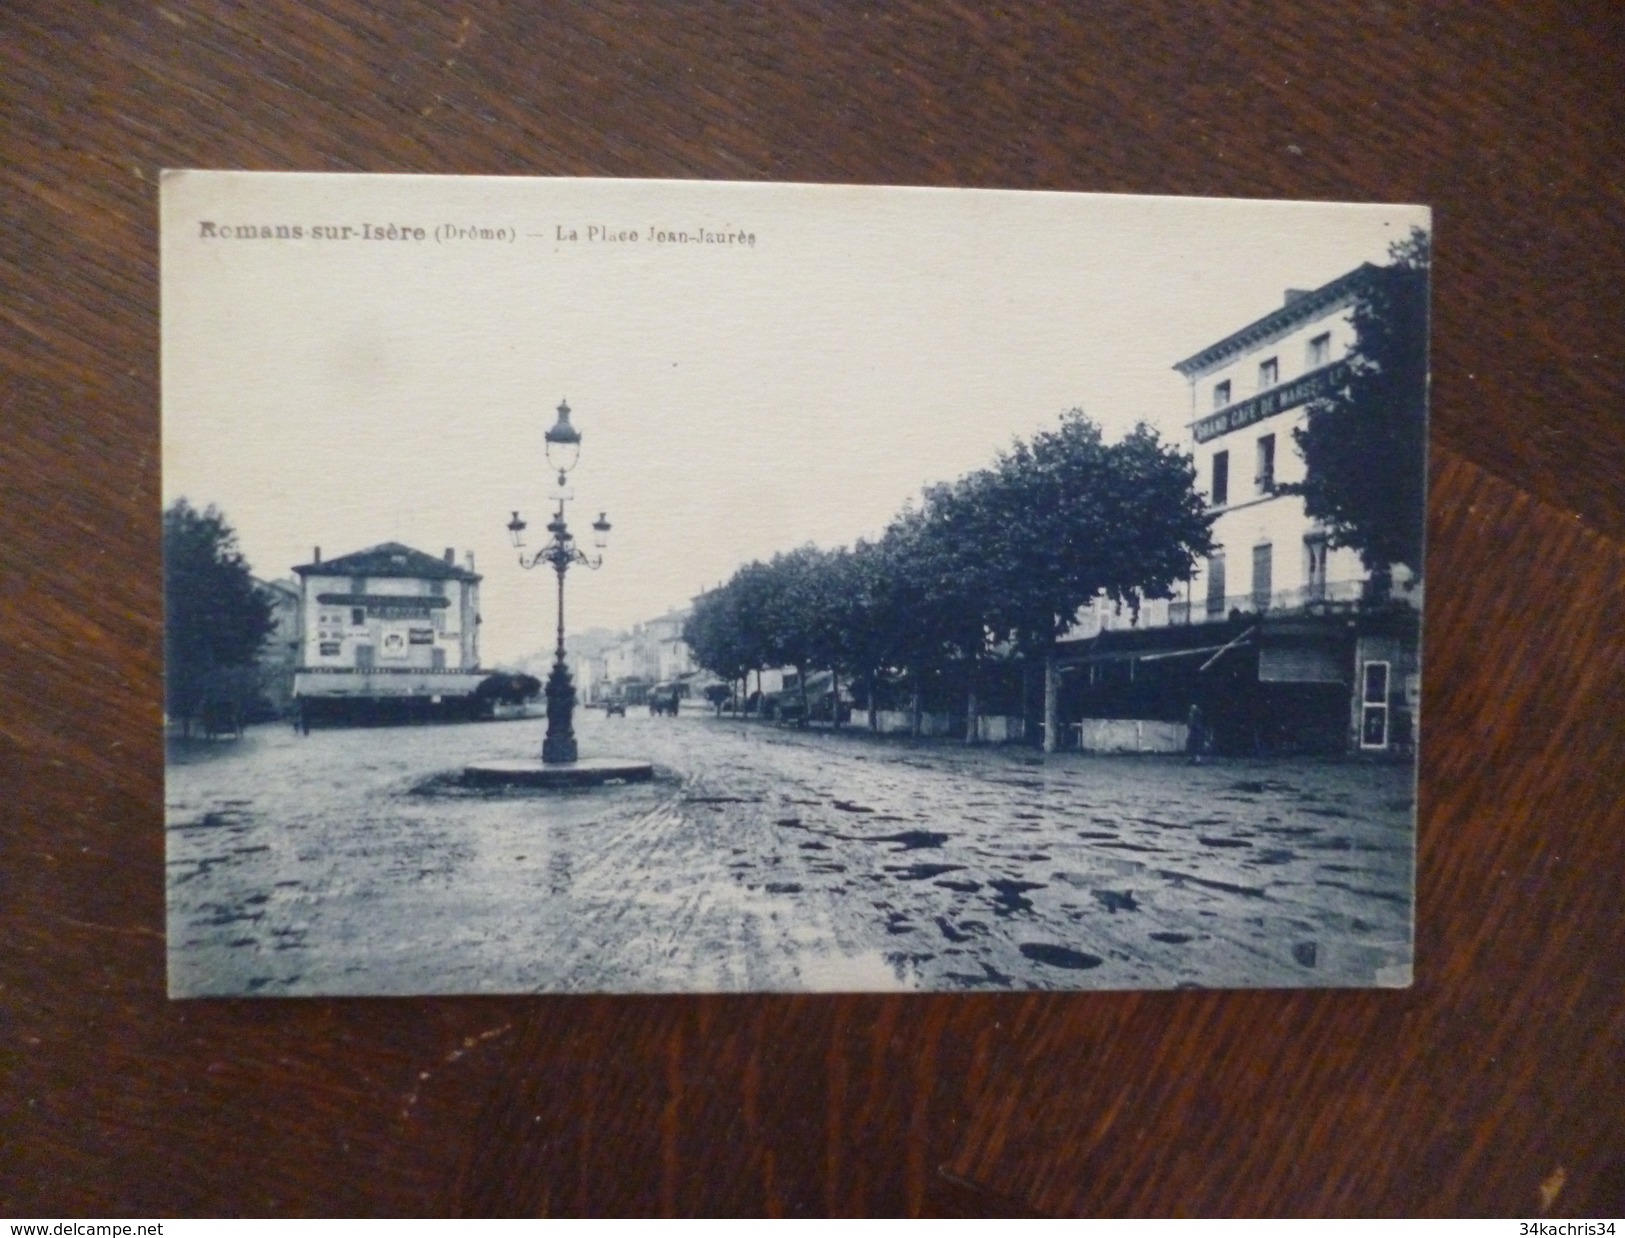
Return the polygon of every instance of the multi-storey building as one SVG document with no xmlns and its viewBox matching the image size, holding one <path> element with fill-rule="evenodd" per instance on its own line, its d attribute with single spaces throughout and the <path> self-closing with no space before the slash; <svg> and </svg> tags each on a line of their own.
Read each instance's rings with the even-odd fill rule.
<svg viewBox="0 0 1625 1238">
<path fill-rule="evenodd" d="M 324 562 L 318 547 L 312 562 L 293 568 L 300 581 L 301 645 L 293 692 L 306 717 L 449 713 L 469 704 L 485 676 L 479 666 L 479 581 L 470 554 L 466 566 L 459 566 L 451 548 L 440 559 L 394 541 Z"/>
<path fill-rule="evenodd" d="M 1181 721 L 1196 704 L 1220 745 L 1235 750 L 1290 748 L 1381 751 L 1412 745 L 1416 710 L 1420 585 L 1402 565 L 1378 588 L 1355 550 L 1331 546 L 1327 530 L 1307 514 L 1303 497 L 1283 490 L 1305 478 L 1305 463 L 1293 433 L 1307 423 L 1311 404 L 1343 383 L 1355 337 L 1353 310 L 1377 272 L 1366 264 L 1312 291 L 1288 290 L 1282 305 L 1173 366 L 1188 383 L 1190 403 L 1182 434 L 1213 516 L 1213 552 L 1168 599 L 1146 599 L 1136 607 L 1096 602 L 1066 645 L 1085 734 L 1117 734 L 1090 724 L 1108 719 L 1163 723 L 1150 747 L 1183 743 Z"/>
<path fill-rule="evenodd" d="M 1228 616 L 1232 611 L 1281 612 L 1324 603 L 1358 602 L 1369 586 L 1369 575 L 1354 549 L 1329 547 L 1326 531 L 1306 515 L 1303 497 L 1282 492 L 1282 487 L 1304 481 L 1305 465 L 1292 435 L 1306 424 L 1310 404 L 1345 381 L 1346 357 L 1354 342 L 1353 309 L 1375 269 L 1364 265 L 1316 290 L 1288 292 L 1282 307 L 1174 366 L 1188 382 L 1191 400 L 1189 440 L 1210 505 L 1217 515 L 1212 531 L 1217 547 L 1176 605 L 1174 617 L 1198 623 Z M 1410 578 L 1401 567 L 1402 584 Z"/>
</svg>

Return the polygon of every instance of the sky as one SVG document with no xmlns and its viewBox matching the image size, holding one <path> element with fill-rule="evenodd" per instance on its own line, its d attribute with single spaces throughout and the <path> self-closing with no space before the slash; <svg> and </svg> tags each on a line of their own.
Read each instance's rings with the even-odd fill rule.
<svg viewBox="0 0 1625 1238">
<path fill-rule="evenodd" d="M 166 174 L 162 198 L 163 497 L 220 506 L 257 576 L 285 577 L 320 546 L 326 559 L 386 541 L 474 555 L 482 580 L 482 660 L 494 666 L 547 648 L 554 620 L 551 572 L 521 570 L 504 528 L 516 508 L 543 535 L 554 485 L 542 439 L 564 397 L 584 438 L 566 515 L 584 544 L 600 510 L 614 526 L 602 567 L 567 578 L 570 629 L 623 628 L 681 606 L 746 562 L 809 542 L 828 547 L 875 535 L 923 487 L 989 464 L 998 452 L 1079 406 L 1114 438 L 1144 419 L 1176 439 L 1191 414 L 1188 388 L 1171 365 L 1281 304 L 1285 288 L 1317 288 L 1429 222 L 1424 208 L 1000 191 L 688 182 L 184 172 Z M 658 233 L 733 237 L 733 241 L 660 241 Z"/>
</svg>

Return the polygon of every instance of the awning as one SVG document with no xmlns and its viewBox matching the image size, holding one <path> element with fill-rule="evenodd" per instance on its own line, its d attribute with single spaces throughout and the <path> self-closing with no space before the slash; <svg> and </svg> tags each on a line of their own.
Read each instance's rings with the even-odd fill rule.
<svg viewBox="0 0 1625 1238">
<path fill-rule="evenodd" d="M 1136 656 L 1135 660 L 1145 662 L 1157 661 L 1226 651 L 1241 644 L 1251 642 L 1244 640 L 1239 642 L 1231 642 L 1221 645 L 1200 646 L 1192 649 L 1150 653 Z"/>
<path fill-rule="evenodd" d="M 1126 649 L 1097 652 L 1067 659 L 1060 668 L 1063 672 L 1072 668 L 1095 664 L 1135 662 L 1154 662 L 1195 656 L 1210 655 L 1199 671 L 1205 671 L 1225 653 L 1233 649 L 1251 645 L 1259 630 L 1256 625 L 1247 629 L 1229 641 L 1221 644 L 1209 644 L 1187 648 L 1141 651 Z"/>
</svg>

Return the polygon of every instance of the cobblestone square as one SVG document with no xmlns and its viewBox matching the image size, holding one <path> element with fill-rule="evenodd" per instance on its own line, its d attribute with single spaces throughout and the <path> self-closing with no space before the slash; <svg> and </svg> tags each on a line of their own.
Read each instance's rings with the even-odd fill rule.
<svg viewBox="0 0 1625 1238">
<path fill-rule="evenodd" d="M 1065 989 L 1407 985 L 1411 973 L 1413 768 L 1408 765 L 1320 760 L 1213 760 L 1196 767 L 1171 757 L 1041 756 L 1031 750 L 788 730 L 698 715 L 612 718 L 578 714 L 582 754 L 649 758 L 658 764 L 654 782 L 567 792 L 494 793 L 466 790 L 450 780 L 468 760 L 531 756 L 540 748 L 542 721 L 294 732 L 281 726 L 251 728 L 245 739 L 173 745 L 167 787 L 170 979 L 176 996 L 532 992 Z"/>
</svg>

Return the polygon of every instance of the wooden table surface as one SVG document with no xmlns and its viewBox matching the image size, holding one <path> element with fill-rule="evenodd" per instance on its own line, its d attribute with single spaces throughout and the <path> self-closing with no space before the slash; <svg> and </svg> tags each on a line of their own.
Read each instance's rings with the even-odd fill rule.
<svg viewBox="0 0 1625 1238">
<path fill-rule="evenodd" d="M 1509 1214 L 1530 1217 L 1625 1212 L 1625 235 L 1625 31 L 1618 5 L 1464 1 L 1432 5 L 1099 3 L 1000 16 L 976 4 L 707 6 L 580 4 L 105 4 L 12 0 L 0 12 L 0 416 L 0 1215 L 335 1213 Z M 835 997 L 567 998 L 166 1002 L 163 991 L 156 174 L 164 166 L 769 179 L 1424 202 L 1437 207 L 1435 372 L 1416 985 L 1408 991 Z"/>
</svg>

